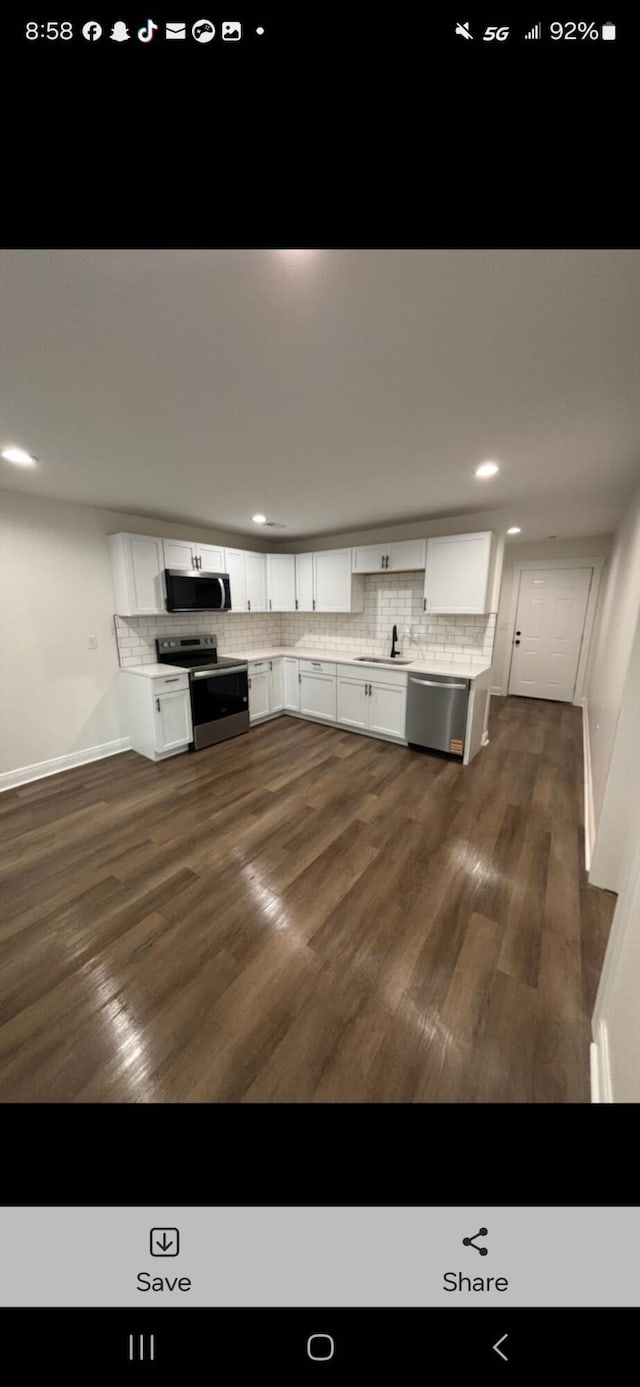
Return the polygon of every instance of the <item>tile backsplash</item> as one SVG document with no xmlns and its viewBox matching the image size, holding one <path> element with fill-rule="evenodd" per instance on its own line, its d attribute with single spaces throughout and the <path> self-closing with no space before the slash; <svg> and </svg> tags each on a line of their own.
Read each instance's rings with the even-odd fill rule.
<svg viewBox="0 0 640 1387">
<path fill-rule="evenodd" d="M 169 633 L 216 633 L 221 653 L 249 650 L 278 645 L 369 654 L 387 655 L 390 651 L 393 624 L 398 627 L 398 646 L 403 655 L 414 658 L 433 658 L 435 662 L 467 662 L 484 664 L 491 663 L 497 614 L 478 616 L 432 615 L 423 612 L 424 574 L 417 572 L 400 575 L 376 573 L 365 577 L 365 604 L 363 612 L 350 614 L 286 613 L 282 614 L 236 613 L 184 614 L 176 616 L 130 618 L 114 617 L 120 663 L 124 668 L 156 661 L 155 637 Z"/>
</svg>

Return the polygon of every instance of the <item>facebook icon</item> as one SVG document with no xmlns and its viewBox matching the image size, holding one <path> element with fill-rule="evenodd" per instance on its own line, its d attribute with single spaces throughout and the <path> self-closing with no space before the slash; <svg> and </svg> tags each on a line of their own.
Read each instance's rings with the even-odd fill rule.
<svg viewBox="0 0 640 1387">
<path fill-rule="evenodd" d="M 103 31 L 101 25 L 95 21 L 90 21 L 85 23 L 82 29 L 83 38 L 91 42 L 98 40 L 101 36 Z"/>
</svg>

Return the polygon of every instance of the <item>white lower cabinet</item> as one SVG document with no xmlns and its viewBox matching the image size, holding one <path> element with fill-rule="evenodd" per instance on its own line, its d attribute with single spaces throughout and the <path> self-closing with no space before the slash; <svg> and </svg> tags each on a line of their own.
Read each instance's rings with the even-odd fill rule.
<svg viewBox="0 0 640 1387">
<path fill-rule="evenodd" d="M 283 661 L 280 657 L 268 660 L 250 663 L 248 668 L 249 688 L 249 711 L 251 724 L 284 710 L 284 680 Z"/>
<path fill-rule="evenodd" d="M 299 710 L 301 714 L 332 721 L 336 721 L 336 681 L 335 666 L 325 662 L 316 662 L 300 660 L 300 701 Z"/>
<path fill-rule="evenodd" d="M 188 672 L 173 673 L 154 678 L 123 671 L 121 675 L 126 713 L 127 729 L 132 749 L 152 760 L 160 760 L 188 749 L 193 737 Z"/>
<path fill-rule="evenodd" d="M 192 739 L 192 727 L 189 691 L 178 690 L 177 692 L 158 694 L 154 700 L 155 728 L 156 733 L 155 749 L 160 754 L 180 749 Z"/>
<path fill-rule="evenodd" d="M 337 679 L 337 720 L 346 725 L 364 729 L 368 729 L 368 684 L 359 677 L 355 678 L 340 676 Z"/>
<path fill-rule="evenodd" d="M 337 721 L 342 724 L 374 733 L 381 736 L 405 739 L 407 683 L 406 678 L 391 670 L 377 672 L 366 670 L 372 677 L 364 677 L 350 666 L 337 666 Z"/>
<path fill-rule="evenodd" d="M 284 698 L 284 709 L 298 712 L 300 708 L 299 663 L 297 658 L 289 657 L 284 657 L 282 661 L 283 668 Z"/>
</svg>

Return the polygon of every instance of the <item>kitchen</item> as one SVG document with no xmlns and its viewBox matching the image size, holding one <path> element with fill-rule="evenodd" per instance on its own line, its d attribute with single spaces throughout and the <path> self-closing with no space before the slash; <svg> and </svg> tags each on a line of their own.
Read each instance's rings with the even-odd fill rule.
<svg viewBox="0 0 640 1387">
<path fill-rule="evenodd" d="M 628 787 L 640 753 L 640 523 L 636 251 L 11 251 L 0 255 L 1 358 L 0 579 L 3 595 L 0 695 L 0 1102 L 578 1103 L 640 1101 L 636 1011 L 640 817 Z"/>
</svg>

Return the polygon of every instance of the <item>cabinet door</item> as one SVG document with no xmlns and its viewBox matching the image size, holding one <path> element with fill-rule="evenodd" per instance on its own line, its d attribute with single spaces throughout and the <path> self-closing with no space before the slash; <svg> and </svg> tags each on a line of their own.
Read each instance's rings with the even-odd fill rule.
<svg viewBox="0 0 640 1387">
<path fill-rule="evenodd" d="M 426 540 L 412 540 L 397 543 L 387 546 L 388 563 L 384 567 L 394 571 L 404 571 L 425 569 L 426 559 Z"/>
<path fill-rule="evenodd" d="M 247 609 L 254 612 L 263 612 L 267 610 L 266 576 L 266 555 L 257 553 L 245 552 L 244 556 Z"/>
<path fill-rule="evenodd" d="M 189 743 L 193 739 L 189 690 L 180 690 L 175 692 L 154 696 L 155 732 L 155 748 L 157 752 L 166 752 Z"/>
<path fill-rule="evenodd" d="M 299 685 L 299 673 L 298 660 L 291 657 L 284 657 L 283 662 L 284 688 L 284 708 L 299 711 L 300 704 Z"/>
<path fill-rule="evenodd" d="M 271 713 L 282 711 L 284 707 L 284 677 L 283 662 L 282 658 L 277 658 L 270 661 L 270 709 Z"/>
<path fill-rule="evenodd" d="M 367 693 L 368 683 L 363 680 L 349 679 L 338 676 L 337 683 L 337 721 L 351 726 L 364 728 L 368 728 L 368 711 L 369 697 Z"/>
<path fill-rule="evenodd" d="M 368 726 L 370 731 L 390 736 L 405 737 L 407 684 L 399 685 L 378 684 L 372 681 L 370 685 L 371 693 L 367 699 L 368 707 Z"/>
<path fill-rule="evenodd" d="M 164 561 L 162 540 L 152 537 L 131 535 L 125 537 L 125 549 L 130 605 L 128 615 L 166 614 L 166 598 L 163 569 L 167 566 Z"/>
<path fill-rule="evenodd" d="M 305 553 L 295 555 L 296 589 L 296 609 L 300 611 L 313 611 L 313 553 Z"/>
<path fill-rule="evenodd" d="M 300 691 L 300 712 L 309 716 L 320 717 L 336 721 L 336 676 L 301 672 Z"/>
<path fill-rule="evenodd" d="M 351 548 L 331 551 L 319 551 L 314 554 L 314 586 L 315 610 L 323 612 L 351 611 L 352 559 Z"/>
<path fill-rule="evenodd" d="M 164 539 L 163 543 L 165 567 L 171 569 L 194 570 L 197 566 L 195 562 L 197 549 L 196 545 L 184 540 L 170 540 Z"/>
<path fill-rule="evenodd" d="M 271 710 L 270 701 L 270 670 L 255 672 L 249 668 L 249 709 L 250 721 L 254 721 L 269 714 Z"/>
<path fill-rule="evenodd" d="M 483 614 L 487 609 L 489 568 L 492 537 L 490 531 L 464 535 L 428 538 L 425 580 L 425 600 L 424 609 L 429 612 L 448 614 Z"/>
<path fill-rule="evenodd" d="M 225 548 L 224 569 L 229 575 L 230 583 L 231 611 L 247 611 L 244 562 L 244 551 Z"/>
<path fill-rule="evenodd" d="M 289 612 L 295 610 L 296 588 L 296 571 L 295 554 L 266 555 L 267 590 L 268 606 L 269 611 Z"/>
<path fill-rule="evenodd" d="M 200 561 L 199 566 L 202 571 L 217 572 L 222 572 L 226 571 L 224 567 L 224 548 L 205 544 L 198 544 L 197 549 L 198 557 Z"/>
<path fill-rule="evenodd" d="M 368 573 L 385 570 L 385 559 L 389 550 L 389 546 L 379 545 L 373 545 L 353 549 L 352 569 L 353 573 Z"/>
</svg>

